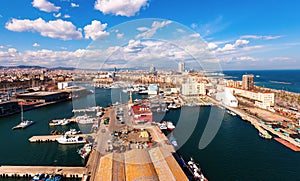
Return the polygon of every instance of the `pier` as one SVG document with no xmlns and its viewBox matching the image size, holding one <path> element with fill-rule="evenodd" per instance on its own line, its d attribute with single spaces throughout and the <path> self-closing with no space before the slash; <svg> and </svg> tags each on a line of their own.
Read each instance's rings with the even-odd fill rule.
<svg viewBox="0 0 300 181">
<path fill-rule="evenodd" d="M 86 173 L 86 168 L 84 167 L 71 167 L 53 166 L 0 166 L 0 177 L 14 177 L 18 178 L 21 177 L 28 178 L 32 177 L 36 174 L 41 173 L 55 174 L 59 174 L 63 176 L 61 177 L 68 178 L 82 178 L 85 173 Z"/>
<path fill-rule="evenodd" d="M 64 135 L 42 135 L 38 136 L 33 136 L 27 140 L 30 140 L 28 141 L 32 143 L 37 142 L 51 142 L 56 141 L 56 139 L 61 137 Z M 92 136 L 92 134 L 79 134 L 75 135 L 71 135 L 74 136 L 78 136 L 86 138 L 88 136 Z"/>
</svg>

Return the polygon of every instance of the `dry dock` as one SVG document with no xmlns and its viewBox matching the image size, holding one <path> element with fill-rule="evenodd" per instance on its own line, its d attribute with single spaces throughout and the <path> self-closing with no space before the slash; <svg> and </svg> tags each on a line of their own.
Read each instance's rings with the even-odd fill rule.
<svg viewBox="0 0 300 181">
<path fill-rule="evenodd" d="M 83 176 L 86 172 L 86 168 L 84 167 L 71 167 L 53 166 L 0 166 L 0 176 L 3 177 L 32 177 L 36 174 L 38 173 L 57 174 L 61 174 L 63 177 L 68 178 L 82 178 Z"/>
</svg>

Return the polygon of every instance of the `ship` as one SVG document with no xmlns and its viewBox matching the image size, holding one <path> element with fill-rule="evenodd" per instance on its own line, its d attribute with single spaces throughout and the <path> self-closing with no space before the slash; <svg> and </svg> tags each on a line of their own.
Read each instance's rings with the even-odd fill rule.
<svg viewBox="0 0 300 181">
<path fill-rule="evenodd" d="M 89 155 L 92 150 L 92 143 L 88 143 L 86 144 L 81 148 L 78 150 L 78 154 L 84 159 Z"/>
<path fill-rule="evenodd" d="M 265 133 L 259 132 L 259 136 L 266 139 L 271 139 L 272 137 L 267 131 L 263 132 Z"/>
<path fill-rule="evenodd" d="M 56 138 L 56 141 L 61 144 L 81 144 L 86 143 L 86 141 L 83 137 L 79 136 L 75 136 L 65 135 L 61 136 L 63 137 Z"/>
</svg>

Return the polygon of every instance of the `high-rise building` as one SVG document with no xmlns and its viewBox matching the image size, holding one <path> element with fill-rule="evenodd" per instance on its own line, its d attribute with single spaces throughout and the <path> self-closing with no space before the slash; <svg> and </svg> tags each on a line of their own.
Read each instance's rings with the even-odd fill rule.
<svg viewBox="0 0 300 181">
<path fill-rule="evenodd" d="M 178 72 L 184 72 L 185 70 L 185 63 L 183 62 L 179 62 L 178 65 Z"/>
<path fill-rule="evenodd" d="M 242 88 L 246 90 L 252 90 L 254 87 L 254 75 L 252 74 L 248 74 L 250 75 L 243 75 L 242 78 Z"/>
</svg>

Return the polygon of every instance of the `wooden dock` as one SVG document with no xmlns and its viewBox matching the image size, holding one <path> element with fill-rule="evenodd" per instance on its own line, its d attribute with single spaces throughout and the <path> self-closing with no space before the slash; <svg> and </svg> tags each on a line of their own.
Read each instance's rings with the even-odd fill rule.
<svg viewBox="0 0 300 181">
<path fill-rule="evenodd" d="M 51 142 L 56 141 L 57 138 L 62 137 L 62 135 L 42 135 L 38 136 L 33 136 L 27 140 L 30 140 L 28 141 L 33 143 L 36 142 Z M 77 135 L 71 135 L 74 136 L 80 136 L 85 138 L 89 135 L 87 134 L 79 134 Z"/>
<path fill-rule="evenodd" d="M 65 178 L 82 178 L 86 173 L 86 168 L 84 167 L 71 167 L 53 166 L 0 166 L 0 177 L 24 177 L 28 178 L 32 177 L 36 174 L 40 173 L 55 174 L 59 174 L 63 176 Z"/>
</svg>

